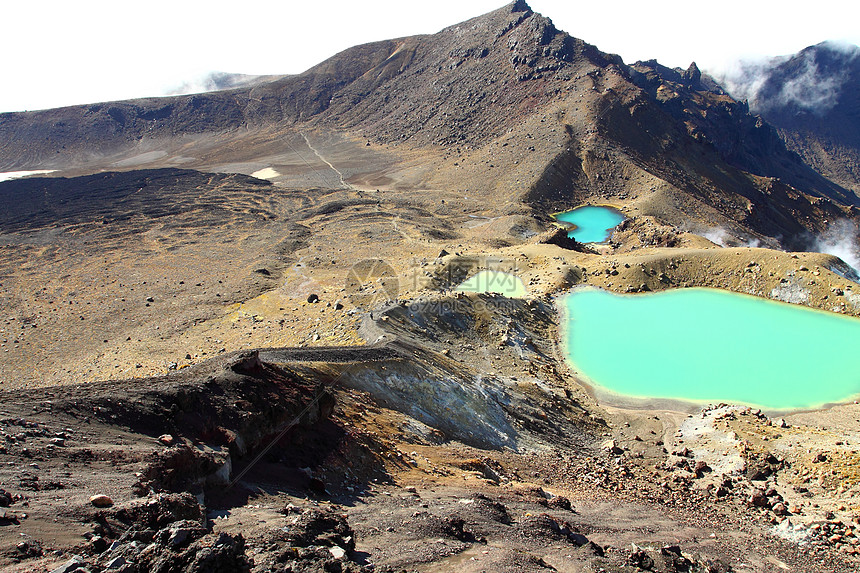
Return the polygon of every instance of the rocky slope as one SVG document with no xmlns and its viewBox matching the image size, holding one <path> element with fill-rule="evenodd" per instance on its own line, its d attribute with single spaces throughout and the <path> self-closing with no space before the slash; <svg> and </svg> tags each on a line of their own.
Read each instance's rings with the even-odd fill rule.
<svg viewBox="0 0 860 573">
<path fill-rule="evenodd" d="M 825 42 L 805 49 L 790 56 L 775 58 L 765 62 L 751 62 L 742 64 L 738 73 L 727 76 L 724 81 L 735 97 L 748 99 L 750 107 L 778 129 L 790 148 L 798 153 L 807 163 L 832 180 L 855 193 L 860 191 L 860 97 L 860 48 L 853 45 L 844 45 Z"/>
<path fill-rule="evenodd" d="M 537 209 L 566 207 L 583 201 L 609 199 L 636 202 L 644 214 L 661 217 L 666 224 L 715 223 L 732 229 L 734 234 L 767 237 L 796 248 L 805 232 L 822 232 L 824 220 L 856 217 L 857 196 L 814 172 L 786 147 L 775 131 L 730 97 L 703 87 L 694 68 L 686 79 L 663 74 L 655 63 L 631 66 L 559 30 L 520 0 L 498 10 L 430 35 L 372 43 L 347 50 L 301 74 L 250 88 L 170 98 L 120 102 L 0 116 L 0 164 L 4 169 L 69 168 L 92 170 L 97 166 L 174 165 L 250 173 L 267 158 L 286 161 L 284 152 L 297 152 L 297 131 L 312 146 L 305 131 L 313 129 L 317 140 L 345 139 L 357 147 L 363 139 L 400 170 L 395 179 L 401 188 L 456 187 L 480 197 L 514 204 L 524 198 Z M 391 168 L 368 179 L 369 186 L 392 184 Z M 272 153 L 280 140 L 281 156 Z"/>
<path fill-rule="evenodd" d="M 271 349 L 231 354 L 162 377 L 4 393 L 0 456 L 0 564 L 10 571 L 393 571 L 590 571 L 631 572 L 809 570 L 843 572 L 856 570 L 856 481 L 849 444 L 857 439 L 856 430 L 818 435 L 809 424 L 840 424 L 858 413 L 856 404 L 833 414 L 772 419 L 748 407 L 707 407 L 693 416 L 674 411 L 628 411 L 597 406 L 553 359 L 552 316 L 538 301 L 512 301 L 486 294 L 446 299 L 453 311 L 440 315 L 432 305 L 389 308 L 364 324 L 368 331 L 390 335 L 389 343 L 368 348 Z M 808 455 L 789 445 L 799 439 L 816 453 Z M 498 336 L 507 331 L 508 341 L 499 352 Z"/>
<path fill-rule="evenodd" d="M 560 350 L 557 296 L 581 283 L 626 294 L 705 285 L 860 316 L 860 290 L 852 269 L 833 255 L 778 250 L 857 212 L 853 195 L 804 164 L 771 127 L 701 74 L 648 62 L 629 65 L 565 34 L 519 1 L 436 34 L 376 43 L 347 50 L 301 75 L 225 92 L 0 115 L 0 168 L 58 170 L 54 174 L 0 183 L 0 354 L 0 565 L 12 571 L 666 571 L 856 571 L 860 551 L 857 404 L 770 416 L 743 406 L 609 400 L 570 369 Z M 581 245 L 553 226 L 550 210 L 610 202 L 627 216 L 605 245 Z M 516 273 L 527 289 L 523 299 L 451 291 L 480 269 Z M 642 334 L 620 327 L 616 347 L 619 361 Z"/>
</svg>

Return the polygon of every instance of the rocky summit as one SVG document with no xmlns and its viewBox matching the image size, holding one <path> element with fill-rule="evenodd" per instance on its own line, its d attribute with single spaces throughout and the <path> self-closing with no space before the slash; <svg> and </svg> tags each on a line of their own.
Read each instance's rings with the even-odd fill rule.
<svg viewBox="0 0 860 573">
<path fill-rule="evenodd" d="M 629 64 L 556 28 L 551 20 L 521 1 L 431 34 L 351 47 L 299 75 L 213 78 L 218 91 L 0 115 L 0 534 L 0 565 L 11 571 L 711 571 L 856 571 L 860 563 L 860 478 L 857 474 L 860 408 L 852 397 L 808 411 L 774 410 L 763 404 L 701 403 L 614 393 L 582 373 L 563 340 L 570 321 L 561 298 L 573 288 L 598 288 L 634 299 L 672 288 L 707 287 L 804 306 L 853 320 L 860 316 L 855 116 L 857 52 L 823 44 L 771 63 L 754 94 L 741 81 L 710 77 L 696 66 L 672 70 L 653 60 Z M 554 215 L 583 205 L 611 207 L 624 217 L 604 242 L 583 244 Z M 620 363 L 652 332 L 618 323 L 604 343 Z M 660 330 L 670 350 L 682 336 L 708 349 L 707 324 L 699 332 Z M 815 92 L 791 90 L 810 75 L 821 79 Z"/>
</svg>

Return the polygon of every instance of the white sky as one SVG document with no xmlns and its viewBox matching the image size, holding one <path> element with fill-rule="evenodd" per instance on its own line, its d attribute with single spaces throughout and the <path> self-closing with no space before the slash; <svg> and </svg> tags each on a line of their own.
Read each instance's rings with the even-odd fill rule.
<svg viewBox="0 0 860 573">
<path fill-rule="evenodd" d="M 422 33 L 431 33 L 502 6 L 505 0 L 358 0 L 344 1 L 322 0 L 204 0 L 5 0 L 0 7 L 0 111 L 34 109 L 162 94 L 214 71 L 260 74 L 297 73 L 354 44 Z M 768 0 L 718 3 L 689 0 L 614 0 L 530 0 L 531 8 L 553 19 L 557 27 L 606 51 L 620 54 L 626 62 L 655 58 L 665 65 L 686 67 L 693 59 L 704 69 L 721 68 L 740 56 L 787 55 L 824 40 L 842 40 L 860 45 L 860 3 L 856 0 L 819 0 L 813 3 Z"/>
</svg>

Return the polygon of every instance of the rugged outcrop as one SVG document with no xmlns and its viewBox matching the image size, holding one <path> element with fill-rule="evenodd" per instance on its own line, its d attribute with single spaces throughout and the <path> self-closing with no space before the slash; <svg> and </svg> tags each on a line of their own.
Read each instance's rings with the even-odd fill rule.
<svg viewBox="0 0 860 573">
<path fill-rule="evenodd" d="M 742 67 L 742 76 L 728 77 L 726 82 L 738 97 L 748 98 L 751 109 L 777 128 L 791 149 L 795 151 L 810 165 L 834 181 L 856 193 L 860 192 L 860 81 L 860 48 L 852 45 L 844 45 L 825 42 L 805 49 L 791 56 L 778 58 L 761 64 Z"/>
</svg>

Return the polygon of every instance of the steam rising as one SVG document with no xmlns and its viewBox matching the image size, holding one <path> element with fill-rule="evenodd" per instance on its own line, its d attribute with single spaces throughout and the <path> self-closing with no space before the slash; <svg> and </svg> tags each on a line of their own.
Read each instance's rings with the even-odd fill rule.
<svg viewBox="0 0 860 573">
<path fill-rule="evenodd" d="M 164 95 L 182 95 L 215 91 L 246 87 L 250 87 L 267 81 L 271 81 L 283 77 L 274 75 L 251 75 L 216 72 L 210 72 L 204 75 L 185 82 L 178 86 L 173 87 L 167 90 Z"/>
<path fill-rule="evenodd" d="M 701 235 L 713 243 L 722 247 L 728 247 L 727 241 L 732 237 L 722 227 L 715 227 L 717 228 L 710 229 Z"/>
<path fill-rule="evenodd" d="M 713 243 L 722 247 L 741 247 L 758 248 L 762 246 L 762 242 L 758 238 L 740 239 L 736 237 L 721 227 L 714 227 L 702 232 L 701 236 L 707 239 Z"/>
<path fill-rule="evenodd" d="M 853 269 L 860 276 L 860 228 L 857 223 L 847 219 L 842 219 L 834 222 L 829 225 L 826 231 L 818 235 L 810 233 L 801 239 L 803 250 L 828 254 L 838 257 Z M 747 239 L 737 238 L 722 227 L 714 227 L 697 233 L 701 236 L 722 247 L 748 247 L 755 248 L 764 246 L 760 240 L 754 237 Z"/>
<path fill-rule="evenodd" d="M 815 251 L 830 254 L 838 257 L 853 268 L 855 272 L 860 273 L 860 244 L 858 240 L 860 232 L 856 223 L 848 220 L 839 220 L 830 225 L 826 232 L 813 238 L 811 249 Z"/>
</svg>

